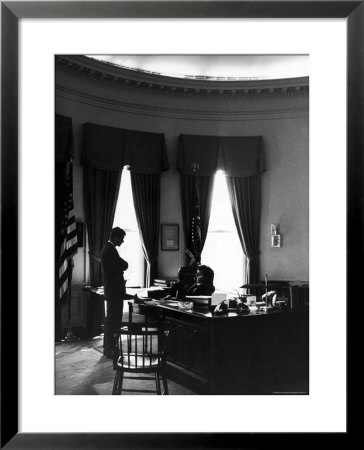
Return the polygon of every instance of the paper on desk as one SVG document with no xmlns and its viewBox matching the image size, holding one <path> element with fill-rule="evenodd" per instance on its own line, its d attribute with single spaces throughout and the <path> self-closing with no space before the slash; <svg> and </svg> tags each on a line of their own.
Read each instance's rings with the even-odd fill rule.
<svg viewBox="0 0 364 450">
<path fill-rule="evenodd" d="M 214 292 L 211 297 L 211 305 L 213 306 L 218 305 L 221 301 L 226 300 L 227 296 L 227 294 L 223 292 Z"/>
</svg>

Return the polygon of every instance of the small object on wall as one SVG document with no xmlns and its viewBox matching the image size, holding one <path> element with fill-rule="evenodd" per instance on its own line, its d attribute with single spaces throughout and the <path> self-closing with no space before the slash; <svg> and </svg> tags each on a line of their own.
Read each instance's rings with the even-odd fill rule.
<svg viewBox="0 0 364 450">
<path fill-rule="evenodd" d="M 271 240 L 271 246 L 275 248 L 278 248 L 282 246 L 281 243 L 281 235 L 272 235 Z"/>
<path fill-rule="evenodd" d="M 277 224 L 271 224 L 271 235 L 279 235 L 279 225 Z"/>
<path fill-rule="evenodd" d="M 161 227 L 161 250 L 164 251 L 172 251 L 179 250 L 179 225 L 177 224 L 162 224 Z"/>
</svg>

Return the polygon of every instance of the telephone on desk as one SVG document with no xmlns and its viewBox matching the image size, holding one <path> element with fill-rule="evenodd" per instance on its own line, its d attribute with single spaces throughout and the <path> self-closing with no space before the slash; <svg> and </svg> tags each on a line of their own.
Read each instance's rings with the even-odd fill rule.
<svg viewBox="0 0 364 450">
<path fill-rule="evenodd" d="M 231 309 L 235 311 L 239 314 L 245 314 L 250 313 L 250 309 L 249 308 L 246 304 L 241 301 L 233 300 L 223 300 L 216 306 L 213 312 L 215 314 L 227 314 L 230 308 Z"/>
<path fill-rule="evenodd" d="M 228 312 L 228 305 L 226 300 L 223 300 L 215 307 L 213 313 L 216 314 L 227 314 Z"/>
<path fill-rule="evenodd" d="M 277 295 L 276 291 L 273 290 L 268 292 L 264 293 L 261 298 L 263 302 L 265 302 L 268 307 L 270 307 L 274 306 L 277 299 Z"/>
</svg>

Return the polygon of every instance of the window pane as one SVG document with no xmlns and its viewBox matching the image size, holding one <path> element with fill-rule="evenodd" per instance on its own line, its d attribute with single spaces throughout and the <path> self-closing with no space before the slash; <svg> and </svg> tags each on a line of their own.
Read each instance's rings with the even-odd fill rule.
<svg viewBox="0 0 364 450">
<path fill-rule="evenodd" d="M 130 175 L 130 171 L 124 169 L 122 174 L 119 193 L 115 214 L 113 227 L 117 226 L 125 230 L 126 234 L 123 244 L 119 247 L 117 247 L 120 256 L 127 261 L 129 265 L 128 269 L 124 273 L 127 287 L 142 285 L 142 278 L 143 262 L 144 258 L 142 254 L 141 241 L 139 233 L 135 211 L 133 201 Z"/>
<path fill-rule="evenodd" d="M 214 285 L 217 290 L 221 290 L 231 292 L 242 286 L 244 278 L 243 273 L 244 267 L 243 263 L 244 257 L 239 239 L 237 233 L 229 232 L 209 232 L 205 244 L 202 255 L 202 264 L 206 264 L 213 269 L 215 274 L 214 279 Z"/>
<path fill-rule="evenodd" d="M 131 184 L 130 171 L 125 169 L 124 169 L 122 173 L 118 200 L 115 213 L 114 224 L 113 226 L 118 226 L 122 228 L 126 231 L 138 231 L 137 221 L 133 201 Z"/>
<path fill-rule="evenodd" d="M 212 199 L 211 213 L 209 225 L 209 231 L 225 230 L 226 231 L 228 230 L 232 232 L 236 233 L 236 229 L 230 203 L 226 179 L 224 172 L 222 170 L 218 170 L 214 178 L 214 183 Z"/>
<path fill-rule="evenodd" d="M 239 238 L 236 229 L 233 217 L 227 186 L 225 174 L 221 171 L 218 171 L 215 176 L 213 189 L 210 221 L 205 245 L 202 254 L 202 258 L 201 262 L 211 267 L 215 271 L 214 284 L 216 289 L 225 291 L 232 292 L 238 288 L 243 284 L 244 276 L 244 256 Z"/>
<path fill-rule="evenodd" d="M 128 231 L 124 240 L 124 242 L 118 249 L 120 256 L 127 261 L 129 265 L 128 269 L 124 272 L 124 276 L 126 283 L 126 287 L 137 286 L 141 286 L 142 263 L 141 248 L 140 238 L 138 232 Z"/>
</svg>

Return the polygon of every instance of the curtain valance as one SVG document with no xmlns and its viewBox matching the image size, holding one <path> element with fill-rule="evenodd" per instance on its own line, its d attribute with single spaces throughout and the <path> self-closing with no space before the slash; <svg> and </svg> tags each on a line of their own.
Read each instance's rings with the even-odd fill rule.
<svg viewBox="0 0 364 450">
<path fill-rule="evenodd" d="M 83 145 L 83 165 L 93 167 L 101 170 L 114 171 L 121 171 L 125 165 L 130 165 L 130 170 L 134 172 L 143 173 L 159 173 L 168 168 L 168 163 L 164 140 L 164 134 L 123 129 L 89 123 L 85 123 L 83 127 L 84 138 Z"/>
<path fill-rule="evenodd" d="M 125 164 L 124 151 L 124 130 L 117 128 L 108 126 L 104 126 L 90 123 L 85 123 L 83 126 L 83 155 L 82 159 L 83 165 L 107 171 L 121 171 Z"/>
<path fill-rule="evenodd" d="M 179 138 L 179 148 L 177 168 L 182 174 L 190 175 L 194 173 L 193 168 L 193 164 L 198 163 L 198 174 L 202 176 L 206 176 L 214 174 L 217 170 L 219 150 L 220 141 L 219 138 L 212 136 L 189 135 L 181 134 Z"/>
<path fill-rule="evenodd" d="M 264 154 L 261 136 L 222 137 L 214 136 L 180 135 L 179 140 L 179 150 L 177 168 L 182 174 L 194 174 L 193 166 L 198 165 L 198 174 L 202 176 L 214 174 L 217 169 L 223 169 L 228 176 L 237 177 L 242 177 L 253 176 L 264 170 Z"/>
<path fill-rule="evenodd" d="M 72 118 L 68 117 L 57 114 L 55 116 L 55 163 L 61 163 L 73 158 L 74 148 L 73 143 L 73 139 Z"/>
<path fill-rule="evenodd" d="M 229 177 L 247 177 L 254 176 L 265 170 L 263 146 L 263 141 L 261 136 L 243 137 L 221 137 L 221 167 Z"/>
<path fill-rule="evenodd" d="M 168 169 L 168 161 L 165 146 L 164 135 L 159 133 L 133 131 L 131 130 L 125 130 L 125 158 L 126 164 L 130 165 L 130 171 L 137 173 L 149 174 L 161 172 Z"/>
</svg>

